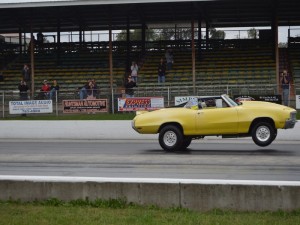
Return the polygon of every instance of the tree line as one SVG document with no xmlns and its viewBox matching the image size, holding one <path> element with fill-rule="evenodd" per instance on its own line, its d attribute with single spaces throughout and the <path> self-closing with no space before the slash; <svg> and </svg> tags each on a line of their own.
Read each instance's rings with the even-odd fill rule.
<svg viewBox="0 0 300 225">
<path fill-rule="evenodd" d="M 191 40 L 192 36 L 192 32 L 191 28 L 165 28 L 161 29 L 148 29 L 146 33 L 146 40 L 149 41 L 172 40 Z M 209 38 L 212 39 L 225 39 L 226 35 L 225 31 L 221 30 L 217 30 L 216 28 L 209 28 Z M 133 29 L 135 30 L 130 30 L 130 32 L 129 36 L 131 41 L 137 41 L 142 39 L 142 33 L 141 29 Z M 252 28 L 247 31 L 248 38 L 251 39 L 257 39 L 258 37 L 258 31 L 254 28 Z M 122 30 L 119 34 L 116 35 L 116 41 L 126 41 L 127 39 L 127 32 L 126 30 Z M 195 33 L 195 38 L 198 39 L 198 33 L 199 32 Z M 205 35 L 202 35 L 201 39 L 206 38 Z"/>
</svg>

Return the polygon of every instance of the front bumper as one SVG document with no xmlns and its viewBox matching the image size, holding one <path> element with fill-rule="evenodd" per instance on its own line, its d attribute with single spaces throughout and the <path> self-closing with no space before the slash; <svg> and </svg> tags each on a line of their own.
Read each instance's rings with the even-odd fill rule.
<svg viewBox="0 0 300 225">
<path fill-rule="evenodd" d="M 296 124 L 297 120 L 293 119 L 290 119 L 286 120 L 285 124 L 284 129 L 290 129 L 294 128 L 295 124 Z"/>
<path fill-rule="evenodd" d="M 297 121 L 296 115 L 297 115 L 296 111 L 294 111 L 290 113 L 290 118 L 285 121 L 285 124 L 284 129 L 289 129 L 294 128 L 295 125 Z"/>
</svg>

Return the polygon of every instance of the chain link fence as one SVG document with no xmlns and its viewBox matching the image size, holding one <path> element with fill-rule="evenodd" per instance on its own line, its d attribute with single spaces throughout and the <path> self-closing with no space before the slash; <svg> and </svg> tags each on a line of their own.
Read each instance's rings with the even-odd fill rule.
<svg viewBox="0 0 300 225">
<path fill-rule="evenodd" d="M 212 96 L 224 94 L 227 94 L 232 97 L 238 95 L 246 96 L 251 95 L 278 95 L 277 86 L 276 84 L 259 85 L 258 84 L 248 85 L 211 85 L 189 86 L 169 86 L 161 84 L 163 85 L 156 85 L 134 88 L 134 97 L 164 97 L 164 106 L 167 107 L 174 106 L 175 102 L 175 97 L 194 96 Z M 107 99 L 108 110 L 107 113 L 124 113 L 118 111 L 118 98 L 125 98 L 125 89 L 121 88 L 114 89 L 106 88 L 97 89 L 97 93 L 92 99 Z M 80 100 L 80 90 L 76 90 L 72 91 L 68 90 L 61 90 L 56 93 L 52 99 L 52 105 L 53 111 L 46 115 L 60 115 L 64 114 L 63 109 L 63 100 Z M 16 90 L 17 91 L 0 91 L 0 111 L 2 118 L 12 117 L 16 115 L 10 115 L 9 108 L 9 101 L 23 101 L 20 97 L 20 92 Z M 300 87 L 294 87 L 290 90 L 294 90 L 290 95 L 289 106 L 295 107 L 296 94 L 300 94 Z M 39 93 L 37 93 L 32 97 L 31 93 L 28 93 L 28 100 L 49 100 L 48 96 L 41 98 Z"/>
</svg>

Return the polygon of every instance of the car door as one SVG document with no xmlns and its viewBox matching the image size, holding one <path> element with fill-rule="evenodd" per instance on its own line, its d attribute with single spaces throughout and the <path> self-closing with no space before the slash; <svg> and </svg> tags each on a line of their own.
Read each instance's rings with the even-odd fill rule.
<svg viewBox="0 0 300 225">
<path fill-rule="evenodd" d="M 206 135 L 229 134 L 236 134 L 238 131 L 238 118 L 237 107 L 233 107 L 219 108 L 214 107 L 210 108 L 209 107 L 207 108 L 199 109 L 196 116 L 196 129 L 198 134 Z"/>
</svg>

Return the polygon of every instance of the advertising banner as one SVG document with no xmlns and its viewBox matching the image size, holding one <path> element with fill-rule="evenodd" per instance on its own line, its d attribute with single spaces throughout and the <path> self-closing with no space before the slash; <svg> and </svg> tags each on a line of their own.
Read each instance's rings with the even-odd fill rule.
<svg viewBox="0 0 300 225">
<path fill-rule="evenodd" d="M 94 99 L 92 100 L 63 100 L 63 113 L 97 113 L 108 112 L 108 100 L 106 99 Z"/>
<path fill-rule="evenodd" d="M 176 106 L 186 103 L 191 100 L 193 100 L 197 101 L 197 97 L 195 96 L 176 96 L 175 99 L 175 106 Z"/>
<path fill-rule="evenodd" d="M 300 109 L 300 95 L 296 95 L 296 100 L 295 98 L 296 104 L 296 109 Z"/>
<path fill-rule="evenodd" d="M 234 95 L 234 99 L 236 102 L 243 101 L 263 101 L 275 103 L 280 104 L 282 103 L 282 100 L 281 95 Z"/>
<path fill-rule="evenodd" d="M 161 108 L 164 108 L 164 98 L 162 97 L 138 97 L 134 98 L 118 98 L 118 111 L 130 111 L 149 110 L 153 110 Z"/>
<path fill-rule="evenodd" d="M 12 114 L 25 114 L 44 113 L 52 113 L 53 111 L 52 100 L 31 100 L 27 101 L 10 101 L 9 104 L 9 113 Z"/>
</svg>

